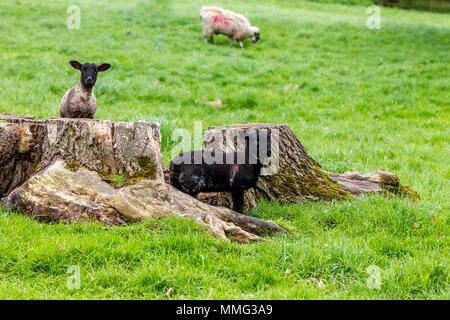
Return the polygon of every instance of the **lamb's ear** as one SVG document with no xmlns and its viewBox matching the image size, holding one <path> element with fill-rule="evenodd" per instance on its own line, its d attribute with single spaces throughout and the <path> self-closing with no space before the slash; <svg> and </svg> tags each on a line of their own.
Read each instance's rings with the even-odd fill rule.
<svg viewBox="0 0 450 320">
<path fill-rule="evenodd" d="M 74 60 L 73 60 L 71 61 L 70 62 L 71 66 L 76 69 L 79 70 L 81 69 L 81 65 L 78 61 Z"/>
<path fill-rule="evenodd" d="M 98 66 L 98 71 L 100 72 L 105 71 L 109 69 L 110 69 L 111 65 L 107 63 L 103 63 L 105 64 L 102 64 Z"/>
</svg>

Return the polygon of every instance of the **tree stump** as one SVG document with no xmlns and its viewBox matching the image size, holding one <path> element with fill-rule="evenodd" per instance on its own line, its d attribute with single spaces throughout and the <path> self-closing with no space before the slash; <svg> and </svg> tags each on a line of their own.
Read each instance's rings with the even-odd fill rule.
<svg viewBox="0 0 450 320">
<path fill-rule="evenodd" d="M 0 169 L 0 197 L 4 197 L 28 179 L 41 168 L 45 168 L 56 159 L 63 159 L 69 168 L 75 170 L 81 166 L 97 172 L 105 179 L 110 179 L 116 175 L 124 175 L 128 178 L 135 179 L 153 179 L 164 181 L 163 172 L 159 125 L 152 123 L 141 122 L 135 123 L 117 122 L 82 119 L 65 119 L 31 120 L 23 118 L 10 118 L 7 123 L 0 123 L 0 160 L 2 165 Z"/>
<path fill-rule="evenodd" d="M 160 133 L 158 124 L 142 122 L 132 123 L 82 119 L 63 119 L 33 120 L 28 116 L 15 117 L 7 114 L 5 123 L 0 123 L 0 196 L 2 204 L 9 208 L 16 208 L 38 220 L 64 222 L 101 221 L 109 225 L 124 225 L 125 219 L 136 220 L 174 216 L 193 219 L 219 238 L 228 238 L 242 242 L 260 241 L 262 234 L 287 231 L 274 223 L 246 216 L 220 206 L 232 204 L 226 193 L 212 195 L 202 194 L 198 196 L 202 202 L 176 189 L 164 182 Z M 272 135 L 272 155 L 270 163 L 264 168 L 256 186 L 245 193 L 246 207 L 255 207 L 261 199 L 273 200 L 283 203 L 322 199 L 330 200 L 345 199 L 362 193 L 375 192 L 398 193 L 418 200 L 418 194 L 410 187 L 401 185 L 397 176 L 381 169 L 369 174 L 354 172 L 336 174 L 323 171 L 320 166 L 307 152 L 290 128 L 285 125 L 261 124 L 246 124 L 210 128 L 204 135 L 206 149 L 233 151 L 244 142 L 233 139 L 246 136 L 236 134 L 238 130 L 269 129 Z"/>
<path fill-rule="evenodd" d="M 228 209 L 207 205 L 165 183 L 163 174 L 160 131 L 157 124 L 144 122 L 132 123 L 82 119 L 63 119 L 33 120 L 22 117 L 8 117 L 7 123 L 0 123 L 0 197 L 5 207 L 18 209 L 34 218 L 45 221 L 70 222 L 101 221 L 109 225 L 120 225 L 125 224 L 124 218 L 138 220 L 151 217 L 158 218 L 173 216 L 192 218 L 216 236 L 224 239 L 228 238 L 242 242 L 260 241 L 262 234 L 287 231 L 273 223 L 239 214 Z"/>
<path fill-rule="evenodd" d="M 290 203 L 308 200 L 324 199 L 328 200 L 349 198 L 350 194 L 320 169 L 320 165 L 310 156 L 289 126 L 272 124 L 242 124 L 238 125 L 211 127 L 204 133 L 204 144 L 206 150 L 221 150 L 227 152 L 235 151 L 239 141 L 228 141 L 237 136 L 245 136 L 245 134 L 238 134 L 239 131 L 262 129 L 270 130 L 272 135 L 272 152 L 271 163 L 264 168 L 256 186 L 245 192 L 245 198 L 246 208 L 256 208 L 260 199 L 272 200 L 282 203 Z"/>
<path fill-rule="evenodd" d="M 400 185 L 398 179 L 395 175 L 383 170 L 365 175 L 358 173 L 348 173 L 341 175 L 326 172 L 322 170 L 320 164 L 311 157 L 289 126 L 285 125 L 256 123 L 254 124 L 245 124 L 211 127 L 204 133 L 204 144 L 206 150 L 219 150 L 227 152 L 235 151 L 240 142 L 235 137 L 246 136 L 237 132 L 242 131 L 262 129 L 270 130 L 272 134 L 272 161 L 263 171 L 255 187 L 246 191 L 245 196 L 246 210 L 257 207 L 260 199 L 271 200 L 284 204 L 308 200 L 336 200 L 347 199 L 362 193 L 385 192 L 405 194 L 411 190 L 403 186 L 399 189 Z M 212 194 L 200 194 L 198 198 L 205 203 L 233 203 L 226 194 L 210 193 Z"/>
</svg>

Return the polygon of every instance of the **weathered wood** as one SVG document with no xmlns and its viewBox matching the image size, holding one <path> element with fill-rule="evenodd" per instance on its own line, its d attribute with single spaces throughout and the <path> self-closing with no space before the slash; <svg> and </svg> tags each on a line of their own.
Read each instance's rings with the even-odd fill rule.
<svg viewBox="0 0 450 320">
<path fill-rule="evenodd" d="M 384 169 L 378 168 L 376 172 L 371 172 L 366 174 L 362 174 L 358 171 L 346 172 L 342 174 L 337 174 L 324 171 L 327 174 L 334 180 L 340 184 L 344 189 L 353 195 L 357 195 L 365 193 L 382 193 L 395 194 L 409 198 L 411 200 L 419 200 L 420 198 L 419 194 L 412 188 L 408 186 L 400 184 L 400 180 L 395 174 L 385 171 Z"/>
<path fill-rule="evenodd" d="M 33 120 L 34 118 L 34 116 L 32 115 L 21 115 L 11 114 L 4 113 L 0 114 L 0 120 L 4 120 L 19 119 L 24 119 Z"/>
<path fill-rule="evenodd" d="M 7 208 L 14 208 L 19 210 L 40 221 L 67 222 L 78 222 L 101 221 L 108 225 L 120 225 L 124 223 L 119 212 L 98 200 L 105 199 L 112 196 L 115 192 L 114 188 L 102 181 L 100 177 L 94 172 L 85 170 L 81 170 L 76 173 L 66 168 L 66 163 L 62 160 L 56 160 L 50 165 L 33 176 L 22 185 L 10 193 L 9 196 L 2 200 L 3 205 Z"/>
<path fill-rule="evenodd" d="M 81 166 L 97 172 L 105 178 L 110 178 L 115 175 L 125 175 L 129 178 L 140 179 L 154 179 L 163 181 L 162 159 L 159 126 L 153 123 L 140 122 L 136 123 L 117 122 L 82 119 L 64 119 L 32 120 L 15 118 L 6 123 L 0 123 L 0 161 L 5 164 L 0 167 L 0 197 L 6 195 L 40 169 L 44 168 L 56 159 L 64 159 L 70 168 L 75 169 Z"/>
<path fill-rule="evenodd" d="M 399 187 L 399 180 L 397 176 L 382 169 L 378 169 L 376 172 L 372 172 L 367 174 L 362 174 L 357 171 L 350 172 L 346 172 L 342 174 L 337 174 L 329 172 L 326 172 L 331 178 L 339 183 L 345 190 L 354 195 L 357 195 L 362 193 L 377 192 L 383 192 L 383 185 L 390 185 L 395 187 Z"/>
<path fill-rule="evenodd" d="M 199 193 L 196 198 L 200 201 L 207 204 L 215 206 L 219 206 L 224 207 L 231 208 L 233 207 L 233 203 L 232 196 L 231 192 L 209 192 L 207 193 Z M 249 209 L 248 204 L 246 208 L 247 209 Z"/>
<path fill-rule="evenodd" d="M 16 124 L 4 123 L 0 123 L 0 198 L 9 193 L 28 179 L 38 170 L 41 159 L 42 151 L 42 143 L 46 134 L 46 128 L 39 124 L 28 124 L 22 123 Z"/>
<path fill-rule="evenodd" d="M 274 223 L 239 214 L 222 206 L 228 206 L 232 204 L 227 193 L 201 194 L 197 196 L 202 202 L 176 189 L 164 182 L 159 128 L 157 124 L 143 122 L 133 123 L 80 119 L 62 119 L 34 120 L 12 117 L 5 123 L 0 123 L 0 198 L 5 206 L 18 209 L 40 220 L 62 222 L 101 221 L 109 225 L 123 225 L 125 218 L 132 220 L 173 216 L 189 218 L 204 226 L 217 237 L 249 242 L 260 240 L 263 234 L 287 231 Z M 369 174 L 354 172 L 335 174 L 323 171 L 320 166 L 307 152 L 290 128 L 285 125 L 259 124 L 245 124 L 226 127 L 211 127 L 205 134 L 205 147 L 210 150 L 235 151 L 238 145 L 244 145 L 242 140 L 245 135 L 236 135 L 236 130 L 269 129 L 272 134 L 272 153 L 271 162 L 263 168 L 261 176 L 256 186 L 245 193 L 247 208 L 256 207 L 261 198 L 282 203 L 322 199 L 344 199 L 366 192 L 387 192 L 405 195 L 418 200 L 418 194 L 410 187 L 402 186 L 396 176 L 381 169 Z M 107 183 L 117 179 L 118 174 L 123 181 L 118 189 Z"/>
<path fill-rule="evenodd" d="M 62 119 L 34 120 L 12 117 L 5 123 L 0 123 L 0 197 L 7 208 L 15 208 L 37 219 L 45 221 L 70 222 L 101 221 L 109 225 L 123 225 L 124 219 L 139 220 L 151 217 L 158 218 L 173 216 L 192 218 L 220 238 L 228 238 L 242 242 L 251 242 L 259 240 L 261 235 L 273 232 L 285 232 L 284 229 L 273 223 L 238 214 L 228 209 L 207 205 L 177 190 L 164 182 L 159 128 L 157 124 L 143 122 L 133 123 L 117 122 L 82 119 Z M 117 189 L 108 183 L 119 177 L 122 187 Z"/>
<path fill-rule="evenodd" d="M 13 207 L 27 213 L 34 218 L 46 221 L 67 222 L 93 221 L 98 220 L 110 225 L 119 225 L 124 223 L 122 217 L 132 220 L 141 220 L 147 218 L 162 218 L 170 216 L 174 216 L 193 219 L 207 229 L 216 236 L 223 239 L 229 238 L 241 242 L 252 242 L 261 240 L 260 236 L 271 232 L 287 232 L 274 223 L 242 215 L 225 208 L 207 205 L 161 181 L 153 180 L 145 180 L 133 185 L 117 189 L 104 182 L 97 173 L 81 167 L 76 171 L 69 170 L 63 160 L 57 160 L 31 178 L 21 186 L 13 191 L 2 203 L 7 207 Z"/>
</svg>

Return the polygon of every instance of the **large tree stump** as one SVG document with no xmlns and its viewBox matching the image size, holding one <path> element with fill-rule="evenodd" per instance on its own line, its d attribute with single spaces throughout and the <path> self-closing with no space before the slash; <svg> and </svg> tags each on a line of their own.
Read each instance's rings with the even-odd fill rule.
<svg viewBox="0 0 450 320">
<path fill-rule="evenodd" d="M 272 131 L 272 153 L 277 153 L 277 160 L 272 154 L 273 161 L 263 171 L 255 187 L 245 192 L 246 209 L 256 208 L 261 199 L 276 201 L 283 204 L 309 200 L 335 200 L 346 199 L 362 193 L 387 192 L 408 195 L 410 190 L 413 194 L 412 198 L 416 197 L 415 191 L 405 186 L 401 186 L 397 177 L 393 174 L 382 170 L 364 175 L 354 172 L 341 175 L 326 172 L 322 170 L 320 164 L 311 157 L 289 126 L 274 124 L 241 124 L 237 125 L 212 127 L 204 132 L 204 144 L 206 150 L 219 150 L 227 152 L 234 151 L 239 144 L 239 140 L 234 138 L 246 135 L 237 133 L 242 130 L 267 129 Z M 206 203 L 215 204 L 232 203 L 227 194 L 210 193 L 212 194 L 200 194 L 197 198 Z"/>
<path fill-rule="evenodd" d="M 204 134 L 205 150 L 221 150 L 227 152 L 236 151 L 239 140 L 229 141 L 235 137 L 246 136 L 237 132 L 244 130 L 264 129 L 272 131 L 272 160 L 270 164 L 265 167 L 255 187 L 245 192 L 246 208 L 256 208 L 260 199 L 272 200 L 282 203 L 290 203 L 307 200 L 324 199 L 328 200 L 349 198 L 350 194 L 320 169 L 320 165 L 310 156 L 289 126 L 272 124 L 242 124 L 228 126 L 210 127 Z M 210 202 L 215 202 L 209 199 Z"/>
<path fill-rule="evenodd" d="M 82 166 L 98 173 L 105 179 L 109 179 L 116 175 L 123 175 L 137 180 L 142 179 L 153 179 L 164 181 L 163 175 L 159 125 L 152 123 L 141 122 L 135 123 L 117 122 L 82 119 L 66 119 L 32 120 L 21 118 L 10 118 L 8 123 L 0 123 L 0 179 L 0 197 L 5 196 L 28 179 L 41 168 L 44 168 L 56 159 L 63 159 L 70 168 L 74 170 Z"/>
<path fill-rule="evenodd" d="M 16 208 L 34 218 L 45 221 L 68 222 L 101 221 L 109 225 L 125 225 L 124 219 L 139 220 L 150 217 L 157 218 L 172 216 L 191 218 L 208 229 L 211 233 L 221 238 L 228 238 L 242 242 L 250 242 L 260 240 L 260 236 L 272 232 L 287 232 L 272 222 L 268 222 L 236 213 L 228 209 L 207 205 L 177 190 L 164 182 L 159 128 L 157 124 L 142 122 L 132 123 L 79 119 L 66 119 L 32 120 L 26 117 L 14 118 L 8 114 L 7 123 L 0 123 L 0 196 L 2 204 L 9 208 Z M 121 188 L 115 182 L 120 176 Z"/>
</svg>

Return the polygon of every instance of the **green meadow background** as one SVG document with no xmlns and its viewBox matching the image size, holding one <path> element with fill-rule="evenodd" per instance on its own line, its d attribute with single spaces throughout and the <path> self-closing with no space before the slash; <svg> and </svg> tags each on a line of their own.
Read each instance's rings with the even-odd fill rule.
<svg viewBox="0 0 450 320">
<path fill-rule="evenodd" d="M 209 126 L 247 122 L 283 123 L 291 126 L 308 151 L 326 170 L 340 173 L 351 170 L 369 172 L 381 167 L 398 175 L 402 183 L 413 186 L 421 196 L 420 203 L 381 195 L 364 196 L 353 200 L 333 203 L 308 202 L 284 206 L 269 201 L 247 214 L 276 222 L 292 231 L 291 236 L 276 235 L 261 243 L 244 245 L 217 239 L 191 221 L 176 219 L 152 220 L 111 228 L 96 223 L 70 225 L 42 224 L 18 213 L 0 209 L 0 299 L 384 299 L 449 299 L 450 208 L 449 203 L 450 20 L 448 14 L 381 8 L 381 29 L 370 31 L 366 26 L 370 1 L 222 0 L 206 3 L 198 0 L 148 1 L 49 1 L 1 0 L 0 8 L 0 113 L 32 114 L 39 118 L 57 117 L 62 94 L 78 82 L 79 72 L 69 66 L 69 60 L 113 64 L 109 71 L 100 74 L 95 89 L 98 106 L 96 118 L 125 121 L 158 121 L 161 125 L 164 162 L 170 163 L 173 131 L 178 128 L 193 130 L 195 121 L 202 121 L 203 130 Z M 217 36 L 215 45 L 203 43 L 198 11 L 203 4 L 216 4 L 244 14 L 261 30 L 261 43 L 257 45 L 245 40 L 245 49 L 231 48 L 227 37 Z M 66 25 L 68 5 L 78 5 L 81 10 L 81 29 L 69 30 Z M 81 289 L 67 288 L 69 266 L 79 266 L 81 273 Z M 371 289 L 367 282 L 372 275 L 367 269 L 372 266 L 379 267 L 380 289 Z M 209 101 L 222 101 L 222 108 L 211 107 Z M 170 287 L 174 291 L 169 298 L 165 294 Z M 333 228 L 323 221 L 334 222 Z"/>
</svg>

